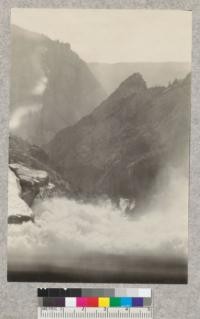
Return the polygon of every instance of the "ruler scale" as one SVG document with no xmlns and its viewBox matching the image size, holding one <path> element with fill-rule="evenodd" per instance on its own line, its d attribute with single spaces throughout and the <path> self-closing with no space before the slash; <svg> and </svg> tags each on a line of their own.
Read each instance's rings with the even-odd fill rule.
<svg viewBox="0 0 200 319">
<path fill-rule="evenodd" d="M 81 319 L 88 318 L 95 319 L 111 319 L 128 318 L 139 319 L 143 318 L 149 319 L 153 319 L 153 301 L 151 289 L 147 288 L 107 289 L 62 289 L 53 289 L 49 288 L 45 289 L 38 289 L 38 319 L 54 319 L 58 318 L 63 319 Z"/>
<path fill-rule="evenodd" d="M 151 308 L 147 309 L 141 308 L 132 308 L 127 310 L 122 308 L 118 309 L 112 310 L 109 308 L 105 310 L 98 309 L 91 311 L 87 308 L 81 312 L 80 310 L 72 310 L 74 311 L 64 308 L 58 308 L 60 309 L 54 308 L 50 309 L 38 308 L 38 319 L 49 318 L 47 319 L 60 318 L 94 318 L 145 318 L 149 318 L 149 319 L 153 318 L 153 312 Z"/>
</svg>

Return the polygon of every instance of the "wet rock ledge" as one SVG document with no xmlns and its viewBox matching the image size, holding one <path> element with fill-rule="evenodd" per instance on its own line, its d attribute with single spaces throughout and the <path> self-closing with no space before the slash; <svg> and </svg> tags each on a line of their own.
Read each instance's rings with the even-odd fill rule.
<svg viewBox="0 0 200 319">
<path fill-rule="evenodd" d="M 49 176 L 47 172 L 42 170 L 38 170 L 30 168 L 18 163 L 14 163 L 9 165 L 10 171 L 10 176 L 11 184 L 9 180 L 9 203 L 8 224 L 22 224 L 23 222 L 34 221 L 34 217 L 31 208 L 35 199 L 37 198 L 50 196 L 54 189 L 55 188 L 53 184 L 49 183 Z"/>
</svg>

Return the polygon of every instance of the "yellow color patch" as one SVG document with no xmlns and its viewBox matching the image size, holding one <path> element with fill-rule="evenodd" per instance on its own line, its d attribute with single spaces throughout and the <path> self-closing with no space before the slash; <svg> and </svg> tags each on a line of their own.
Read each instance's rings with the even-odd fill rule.
<svg viewBox="0 0 200 319">
<path fill-rule="evenodd" d="M 110 298 L 104 297 L 100 298 L 102 297 L 98 298 L 98 306 L 101 307 L 109 307 L 110 305 Z"/>
</svg>

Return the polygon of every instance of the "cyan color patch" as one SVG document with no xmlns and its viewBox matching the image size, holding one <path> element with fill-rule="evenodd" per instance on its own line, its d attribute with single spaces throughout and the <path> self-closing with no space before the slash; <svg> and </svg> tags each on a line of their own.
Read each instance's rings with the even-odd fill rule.
<svg viewBox="0 0 200 319">
<path fill-rule="evenodd" d="M 132 307 L 132 298 L 128 297 L 122 297 L 120 298 L 121 300 L 121 307 L 127 307 L 125 308 L 129 307 Z"/>
</svg>

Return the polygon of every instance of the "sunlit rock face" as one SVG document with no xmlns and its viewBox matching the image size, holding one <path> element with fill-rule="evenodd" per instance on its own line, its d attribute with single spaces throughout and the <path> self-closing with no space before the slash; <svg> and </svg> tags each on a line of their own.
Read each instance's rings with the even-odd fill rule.
<svg viewBox="0 0 200 319">
<path fill-rule="evenodd" d="M 20 224 L 27 221 L 32 221 L 33 219 L 33 213 L 31 209 L 25 201 L 21 198 L 22 190 L 19 179 L 11 169 L 9 169 L 8 191 L 8 223 L 11 224 Z"/>
<path fill-rule="evenodd" d="M 13 164 L 10 164 L 10 168 L 13 172 L 14 171 L 20 182 L 21 188 L 21 198 L 30 206 L 32 205 L 34 200 L 39 193 L 41 188 L 48 185 L 49 179 L 48 173 L 44 171 L 31 169 L 17 163 Z"/>
<path fill-rule="evenodd" d="M 55 193 L 55 185 L 49 182 L 49 174 L 45 171 L 32 169 L 17 163 L 9 165 L 9 191 L 8 224 L 20 224 L 31 221 L 34 222 L 34 214 L 32 210 L 33 205 L 35 200 L 40 201 L 52 197 Z"/>
</svg>

